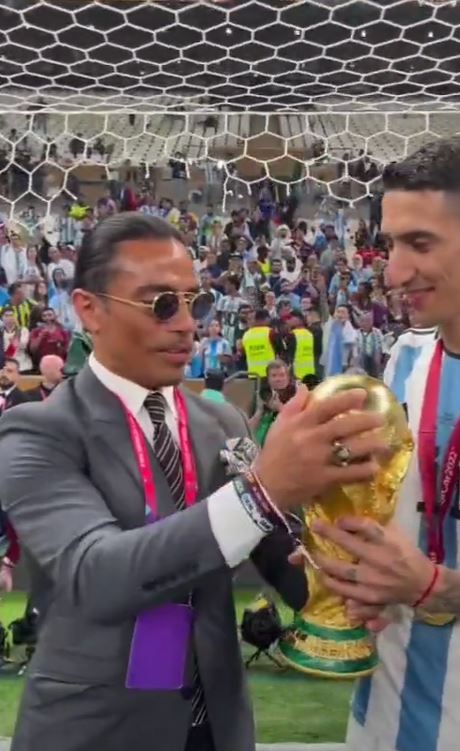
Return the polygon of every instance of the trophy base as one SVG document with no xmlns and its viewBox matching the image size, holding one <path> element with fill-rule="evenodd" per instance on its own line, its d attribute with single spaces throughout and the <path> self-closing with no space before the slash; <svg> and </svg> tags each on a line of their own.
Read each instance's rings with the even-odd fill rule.
<svg viewBox="0 0 460 751">
<path fill-rule="evenodd" d="M 362 627 L 342 629 L 321 626 L 309 622 L 297 617 L 294 621 L 293 625 L 286 630 L 279 644 L 279 651 L 285 663 L 296 670 L 322 678 L 345 679 L 351 680 L 371 674 L 376 668 L 378 664 L 378 657 L 373 640 L 368 631 Z"/>
</svg>

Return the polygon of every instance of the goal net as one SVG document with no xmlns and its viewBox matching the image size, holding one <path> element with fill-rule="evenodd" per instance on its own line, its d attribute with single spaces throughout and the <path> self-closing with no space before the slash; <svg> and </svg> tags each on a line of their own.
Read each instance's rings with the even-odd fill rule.
<svg viewBox="0 0 460 751">
<path fill-rule="evenodd" d="M 318 197 L 355 203 L 376 191 L 382 166 L 433 139 L 460 132 L 460 11 L 455 2 L 400 0 L 313 0 L 293 2 L 289 0 L 171 0 L 167 2 L 128 0 L 0 0 L 0 212 L 5 220 L 22 222 L 31 204 L 40 215 L 51 216 L 58 206 L 79 194 L 94 203 L 110 186 L 133 180 L 161 197 L 228 204 L 255 195 L 268 177 L 280 198 L 295 190 L 315 202 Z"/>
</svg>

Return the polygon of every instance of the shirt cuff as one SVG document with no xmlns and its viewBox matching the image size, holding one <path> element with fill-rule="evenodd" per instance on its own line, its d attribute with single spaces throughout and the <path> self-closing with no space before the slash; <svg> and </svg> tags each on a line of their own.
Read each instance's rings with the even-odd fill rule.
<svg viewBox="0 0 460 751">
<path fill-rule="evenodd" d="M 222 487 L 208 498 L 208 512 L 212 531 L 223 556 L 228 566 L 233 569 L 249 556 L 265 535 L 253 521 L 243 507 L 231 481 Z"/>
</svg>

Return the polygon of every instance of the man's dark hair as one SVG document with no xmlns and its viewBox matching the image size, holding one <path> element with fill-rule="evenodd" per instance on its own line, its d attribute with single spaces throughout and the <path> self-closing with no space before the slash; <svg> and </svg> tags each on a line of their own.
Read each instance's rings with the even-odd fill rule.
<svg viewBox="0 0 460 751">
<path fill-rule="evenodd" d="M 232 285 L 235 289 L 237 291 L 239 291 L 241 284 L 240 286 L 240 281 L 239 277 L 235 274 L 229 274 L 226 281 Z"/>
<path fill-rule="evenodd" d="M 268 312 L 264 310 L 256 310 L 255 314 L 254 319 L 255 324 L 261 324 L 265 323 L 268 324 L 270 318 Z"/>
<path fill-rule="evenodd" d="M 204 385 L 205 383 L 205 388 L 210 389 L 217 391 L 222 391 L 224 386 L 225 380 L 224 376 L 222 372 L 217 370 L 210 370 L 205 374 L 205 378 Z"/>
<path fill-rule="evenodd" d="M 18 282 L 13 282 L 8 288 L 8 293 L 11 297 L 12 296 L 18 291 L 22 288 L 22 283 Z"/>
<path fill-rule="evenodd" d="M 162 219 L 144 215 L 134 212 L 126 212 L 106 218 L 90 232 L 85 234 L 75 267 L 74 288 L 79 288 L 96 294 L 106 292 L 109 281 L 113 272 L 119 244 L 127 241 L 144 240 L 163 240 L 172 239 L 182 242 L 180 233 L 170 224 Z"/>
<path fill-rule="evenodd" d="M 16 358 L 10 357 L 5 357 L 4 362 L 4 364 L 9 363 L 11 363 L 15 365 L 18 371 L 19 371 L 20 367 L 19 362 Z"/>
<path fill-rule="evenodd" d="M 434 141 L 422 147 L 406 158 L 398 162 L 392 162 L 385 167 L 382 178 L 384 191 L 395 190 L 418 191 L 428 190 L 460 193 L 460 136 L 455 136 Z"/>
</svg>

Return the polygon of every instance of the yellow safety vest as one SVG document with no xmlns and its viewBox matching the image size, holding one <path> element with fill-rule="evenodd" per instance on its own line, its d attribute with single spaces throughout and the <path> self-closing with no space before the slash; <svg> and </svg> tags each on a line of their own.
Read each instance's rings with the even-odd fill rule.
<svg viewBox="0 0 460 751">
<path fill-rule="evenodd" d="M 301 380 L 306 376 L 315 373 L 313 334 L 306 329 L 300 328 L 292 330 L 296 340 L 296 346 L 293 367 L 295 377 Z"/>
<path fill-rule="evenodd" d="M 262 377 L 266 376 L 266 372 L 268 364 L 275 359 L 275 353 L 270 340 L 270 333 L 271 329 L 267 326 L 257 326 L 248 330 L 243 336 L 242 343 L 246 358 L 248 372 Z"/>
</svg>

